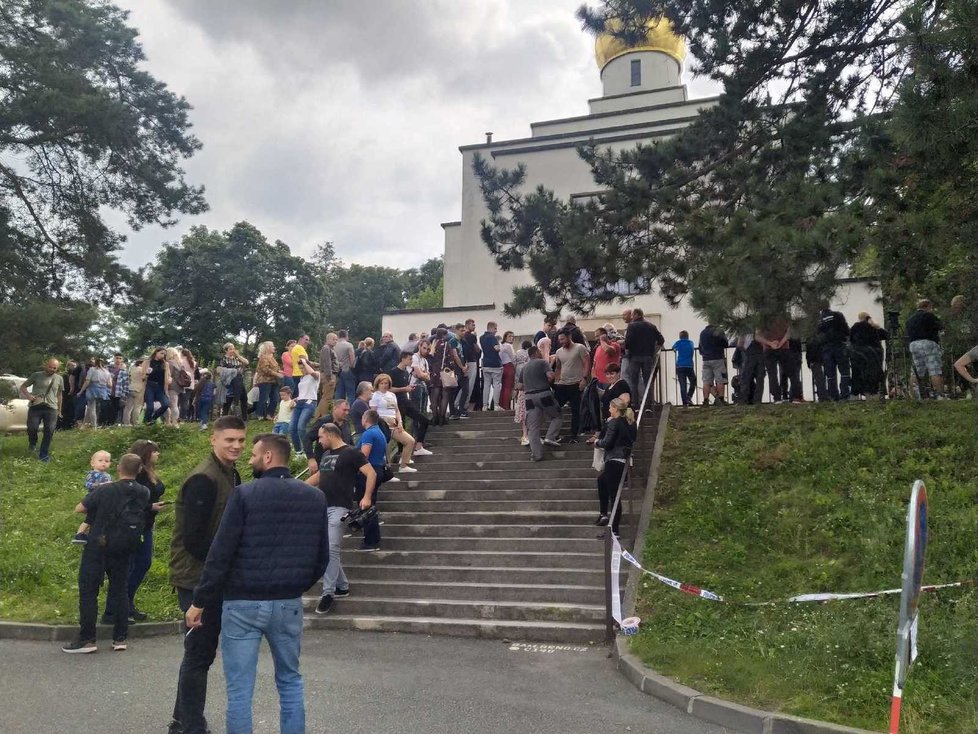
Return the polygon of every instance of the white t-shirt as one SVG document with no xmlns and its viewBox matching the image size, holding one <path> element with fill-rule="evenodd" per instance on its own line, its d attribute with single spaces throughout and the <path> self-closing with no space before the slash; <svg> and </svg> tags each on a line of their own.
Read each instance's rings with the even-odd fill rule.
<svg viewBox="0 0 978 734">
<path fill-rule="evenodd" d="M 411 367 L 412 368 L 409 386 L 414 387 L 419 381 L 414 372 L 415 369 L 419 369 L 424 372 L 428 373 L 430 371 L 430 367 L 427 356 L 422 356 L 419 352 L 412 355 Z"/>
<path fill-rule="evenodd" d="M 371 408 L 375 410 L 383 418 L 396 418 L 397 404 L 396 395 L 391 392 L 385 392 L 375 391 L 369 403 Z"/>
<path fill-rule="evenodd" d="M 297 400 L 317 400 L 317 396 L 319 384 L 319 379 L 312 375 L 305 375 L 299 380 Z"/>
</svg>

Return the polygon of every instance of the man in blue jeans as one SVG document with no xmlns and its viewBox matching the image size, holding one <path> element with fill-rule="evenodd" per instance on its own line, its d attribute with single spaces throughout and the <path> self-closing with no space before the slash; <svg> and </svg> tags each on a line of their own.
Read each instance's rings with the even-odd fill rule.
<svg viewBox="0 0 978 734">
<path fill-rule="evenodd" d="M 227 734 L 252 734 L 252 703 L 261 640 L 264 636 L 271 650 L 280 702 L 280 731 L 284 734 L 305 734 L 304 687 L 299 665 L 303 620 L 302 593 L 312 586 L 325 571 L 329 555 L 326 500 L 322 493 L 291 476 L 288 466 L 291 452 L 288 440 L 282 435 L 265 434 L 255 437 L 250 463 L 258 479 L 239 486 L 229 499 L 186 616 L 188 635 L 200 634 L 203 609 L 223 597 L 221 647 L 228 699 L 226 722 Z"/>
<path fill-rule="evenodd" d="M 371 506 L 377 478 L 375 470 L 361 452 L 347 444 L 340 427 L 333 423 L 324 423 L 318 430 L 318 442 L 323 450 L 318 469 L 306 482 L 313 486 L 318 486 L 325 496 L 328 510 L 329 562 L 323 577 L 322 595 L 315 611 L 319 614 L 327 614 L 332 607 L 334 599 L 350 595 L 350 586 L 342 567 L 341 558 L 341 549 L 344 530 L 342 519 L 354 506 L 354 495 L 359 474 L 365 479 L 365 489 L 363 497 L 357 505 L 363 510 Z"/>
</svg>

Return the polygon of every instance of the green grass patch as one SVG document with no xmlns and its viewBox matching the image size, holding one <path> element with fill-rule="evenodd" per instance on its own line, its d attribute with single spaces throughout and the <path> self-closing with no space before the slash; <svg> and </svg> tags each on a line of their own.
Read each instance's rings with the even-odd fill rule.
<svg viewBox="0 0 978 734">
<path fill-rule="evenodd" d="M 954 403 L 872 403 L 673 411 L 663 453 L 655 508 L 644 554 L 646 567 L 681 581 L 705 587 L 732 600 L 763 601 L 804 593 L 872 591 L 900 586 L 907 504 L 913 480 L 924 479 L 928 489 L 929 538 L 924 583 L 939 583 L 974 578 L 978 564 L 978 412 L 973 401 Z M 894 664 L 899 598 L 753 608 L 717 604 L 685 595 L 646 578 L 642 583 L 637 612 L 644 622 L 631 647 L 649 666 L 699 690 L 756 707 L 876 730 L 886 730 Z M 902 733 L 947 734 L 976 731 L 975 697 L 978 674 L 978 608 L 973 587 L 924 595 L 920 613 L 919 656 L 905 689 Z"/>
<path fill-rule="evenodd" d="M 163 498 L 173 501 L 181 484 L 196 464 L 210 452 L 209 434 L 200 433 L 196 424 L 187 424 L 177 428 L 151 426 L 58 432 L 53 441 L 51 462 L 45 465 L 28 453 L 25 434 L 0 435 L 0 619 L 67 624 L 78 622 L 77 575 L 81 547 L 70 542 L 83 516 L 72 511 L 85 494 L 84 480 L 92 453 L 103 448 L 113 455 L 113 477 L 117 460 L 137 438 L 148 438 L 161 446 L 160 474 L 167 488 Z M 137 605 L 154 621 L 175 620 L 181 615 L 167 578 L 170 542 L 173 524 L 173 505 L 159 513 L 155 527 L 153 564 L 136 597 Z M 271 429 L 271 424 L 249 422 L 249 436 Z M 243 478 L 251 477 L 246 458 L 238 462 Z"/>
</svg>

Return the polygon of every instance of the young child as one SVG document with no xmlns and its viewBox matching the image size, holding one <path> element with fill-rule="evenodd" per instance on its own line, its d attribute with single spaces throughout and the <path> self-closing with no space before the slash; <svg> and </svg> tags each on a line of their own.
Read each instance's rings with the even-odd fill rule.
<svg viewBox="0 0 978 734">
<path fill-rule="evenodd" d="M 275 423 L 273 429 L 273 434 L 289 435 L 293 411 L 295 406 L 295 402 L 292 398 L 292 391 L 290 387 L 286 386 L 280 389 L 280 400 Z"/>
<path fill-rule="evenodd" d="M 86 493 L 89 493 L 99 485 L 112 482 L 112 477 L 106 471 L 111 464 L 111 456 L 109 452 L 101 450 L 94 453 L 89 461 L 91 469 L 86 476 L 85 483 Z M 89 519 L 86 515 L 86 520 L 79 525 L 78 530 L 71 543 L 83 545 L 87 543 L 90 526 Z"/>
<path fill-rule="evenodd" d="M 209 371 L 202 371 L 200 379 L 195 389 L 197 393 L 197 409 L 201 432 L 206 431 L 214 398 L 215 386 L 211 375 Z"/>
</svg>

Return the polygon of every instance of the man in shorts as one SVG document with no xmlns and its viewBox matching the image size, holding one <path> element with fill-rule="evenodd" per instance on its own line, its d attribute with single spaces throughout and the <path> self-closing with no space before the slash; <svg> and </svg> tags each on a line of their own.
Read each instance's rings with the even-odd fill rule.
<svg viewBox="0 0 978 734">
<path fill-rule="evenodd" d="M 929 377 L 932 390 L 938 399 L 944 398 L 944 384 L 942 368 L 943 354 L 940 344 L 940 333 L 943 327 L 941 321 L 933 312 L 933 303 L 926 298 L 917 302 L 917 310 L 908 320 L 906 326 L 906 335 L 916 375 L 922 392 L 924 391 L 924 378 Z"/>
<path fill-rule="evenodd" d="M 702 362 L 701 373 L 704 406 L 710 404 L 710 396 L 714 396 L 713 405 L 724 405 L 725 388 L 728 381 L 726 355 L 727 339 L 724 333 L 709 323 L 702 331 L 699 338 L 699 348 Z"/>
</svg>

